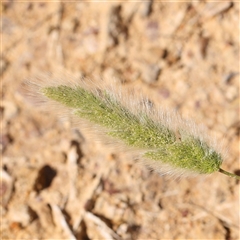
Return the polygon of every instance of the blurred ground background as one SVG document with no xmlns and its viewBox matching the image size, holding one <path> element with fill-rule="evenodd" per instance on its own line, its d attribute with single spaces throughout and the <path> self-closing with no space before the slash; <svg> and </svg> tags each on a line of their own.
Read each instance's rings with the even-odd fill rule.
<svg viewBox="0 0 240 240">
<path fill-rule="evenodd" d="M 218 173 L 205 177 L 176 180 L 160 176 L 137 164 L 129 157 L 118 151 L 111 150 L 103 144 L 96 142 L 79 128 L 72 128 L 70 121 L 59 118 L 53 113 L 46 114 L 30 104 L 25 96 L 21 94 L 20 85 L 27 79 L 33 78 L 39 73 L 50 72 L 57 73 L 61 68 L 79 76 L 99 76 L 118 85 L 143 91 L 155 103 L 166 108 L 178 110 L 184 117 L 193 119 L 199 124 L 204 124 L 211 134 L 216 135 L 218 140 L 226 139 L 228 155 L 222 167 L 232 172 L 239 172 L 239 134 L 240 130 L 239 105 L 239 2 L 227 1 L 179 1 L 171 2 L 159 1 L 71 2 L 41 2 L 29 1 L 21 2 L 10 0 L 1 2 L 1 96 L 1 149 L 3 154 L 1 160 L 1 239 L 179 239 L 239 239 L 239 182 Z"/>
</svg>

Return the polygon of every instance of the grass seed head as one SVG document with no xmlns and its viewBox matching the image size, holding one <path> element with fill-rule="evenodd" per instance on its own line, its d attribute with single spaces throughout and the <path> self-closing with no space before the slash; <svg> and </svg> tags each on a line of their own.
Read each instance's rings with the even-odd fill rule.
<svg viewBox="0 0 240 240">
<path fill-rule="evenodd" d="M 218 171 L 226 174 L 220 167 L 222 163 L 223 159 L 221 152 L 215 143 L 206 134 L 204 135 L 202 129 L 192 122 L 182 119 L 177 113 L 165 111 L 155 108 L 150 105 L 148 100 L 141 99 L 141 104 L 136 104 L 136 96 L 132 94 L 124 94 L 121 90 L 105 88 L 92 82 L 88 85 L 87 81 L 69 82 L 60 81 L 60 83 L 46 82 L 42 84 L 31 83 L 30 85 L 37 87 L 37 92 L 43 97 L 44 101 L 50 100 L 54 103 L 60 104 L 64 106 L 74 115 L 78 118 L 84 120 L 88 126 L 94 126 L 87 129 L 94 131 L 105 137 L 117 145 L 121 145 L 126 150 L 134 153 L 138 153 L 138 159 L 160 173 L 166 173 L 178 176 L 185 176 L 193 174 L 209 174 Z"/>
</svg>

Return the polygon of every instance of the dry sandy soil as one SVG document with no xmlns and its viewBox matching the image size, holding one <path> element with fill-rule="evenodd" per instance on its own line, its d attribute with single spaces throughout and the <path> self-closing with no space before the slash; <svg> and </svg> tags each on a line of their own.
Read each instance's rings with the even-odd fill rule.
<svg viewBox="0 0 240 240">
<path fill-rule="evenodd" d="M 76 2 L 41 2 L 29 1 L 21 2 L 10 0 L 1 2 L 1 97 L 1 148 L 2 152 L 1 165 L 1 239 L 228 239 L 239 239 L 239 181 L 218 173 L 186 179 L 170 179 L 151 171 L 144 166 L 138 164 L 129 156 L 89 137 L 87 132 L 80 126 L 73 128 L 69 117 L 62 119 L 59 113 L 51 112 L 46 113 L 35 106 L 22 94 L 21 85 L 26 79 L 33 79 L 40 73 L 51 73 L 63 75 L 67 72 L 79 76 L 98 76 L 124 88 L 141 90 L 153 103 L 162 107 L 177 110 L 183 117 L 192 119 L 199 124 L 204 124 L 211 135 L 215 135 L 218 141 L 225 140 L 228 153 L 223 165 L 225 169 L 239 174 L 239 134 L 240 130 L 239 107 L 239 3 L 231 1 L 178 1 L 170 2 L 160 1 L 146 2 L 142 1 Z"/>
</svg>

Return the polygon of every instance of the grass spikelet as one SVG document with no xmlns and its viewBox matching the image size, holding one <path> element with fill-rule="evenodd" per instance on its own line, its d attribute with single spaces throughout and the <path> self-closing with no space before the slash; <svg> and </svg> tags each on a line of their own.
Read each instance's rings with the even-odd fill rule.
<svg viewBox="0 0 240 240">
<path fill-rule="evenodd" d="M 166 112 L 151 106 L 147 100 L 141 100 L 142 104 L 135 104 L 136 100 L 133 94 L 124 94 L 120 90 L 105 88 L 93 83 L 91 84 L 81 80 L 80 82 L 67 82 L 62 81 L 39 83 L 36 81 L 30 85 L 35 86 L 35 91 L 42 96 L 43 102 L 49 100 L 64 106 L 76 117 L 85 121 L 95 128 L 88 128 L 93 131 L 97 129 L 111 141 L 123 146 L 127 150 L 138 153 L 138 159 L 160 173 L 178 176 L 187 176 L 193 174 L 210 174 L 218 171 L 232 177 L 239 179 L 240 177 L 222 170 L 221 166 L 223 158 L 218 148 L 207 135 L 202 133 L 202 129 L 190 121 L 183 120 L 177 113 Z"/>
</svg>

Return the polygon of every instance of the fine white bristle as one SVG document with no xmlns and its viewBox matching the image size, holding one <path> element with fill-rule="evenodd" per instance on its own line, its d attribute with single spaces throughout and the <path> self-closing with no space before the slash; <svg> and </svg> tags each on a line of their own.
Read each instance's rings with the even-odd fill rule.
<svg viewBox="0 0 240 240">
<path fill-rule="evenodd" d="M 206 129 L 202 126 L 198 126 L 192 120 L 185 120 L 175 111 L 163 109 L 159 106 L 155 106 L 147 99 L 142 96 L 142 94 L 117 87 L 113 84 L 107 84 L 100 78 L 95 78 L 91 79 L 87 78 L 78 78 L 66 75 L 58 76 L 50 74 L 43 74 L 26 82 L 23 87 L 31 102 L 41 107 L 45 110 L 56 113 L 61 117 L 72 115 L 74 120 L 74 125 L 86 130 L 94 136 L 99 138 L 100 140 L 110 144 L 115 150 L 128 152 L 132 154 L 138 161 L 142 162 L 154 170 L 163 174 L 180 177 L 185 176 L 195 175 L 198 173 L 192 169 L 187 169 L 172 165 L 165 162 L 155 161 L 144 156 L 147 151 L 156 149 L 139 148 L 125 144 L 121 139 L 114 138 L 109 136 L 107 127 L 103 127 L 93 123 L 87 119 L 83 119 L 76 116 L 77 109 L 68 108 L 53 100 L 44 95 L 42 90 L 49 87 L 67 86 L 73 89 L 82 88 L 88 91 L 97 97 L 104 100 L 109 107 L 113 100 L 119 104 L 119 108 L 124 113 L 125 109 L 138 118 L 140 123 L 145 121 L 145 115 L 154 122 L 158 123 L 165 128 L 175 133 L 175 136 L 181 137 L 175 141 L 184 141 L 190 137 L 198 139 L 203 147 L 206 157 L 214 151 L 225 158 L 225 151 L 223 151 L 222 143 L 219 143 L 215 138 L 211 137 L 206 133 Z M 110 100 L 104 96 L 104 92 L 110 97 Z"/>
</svg>

